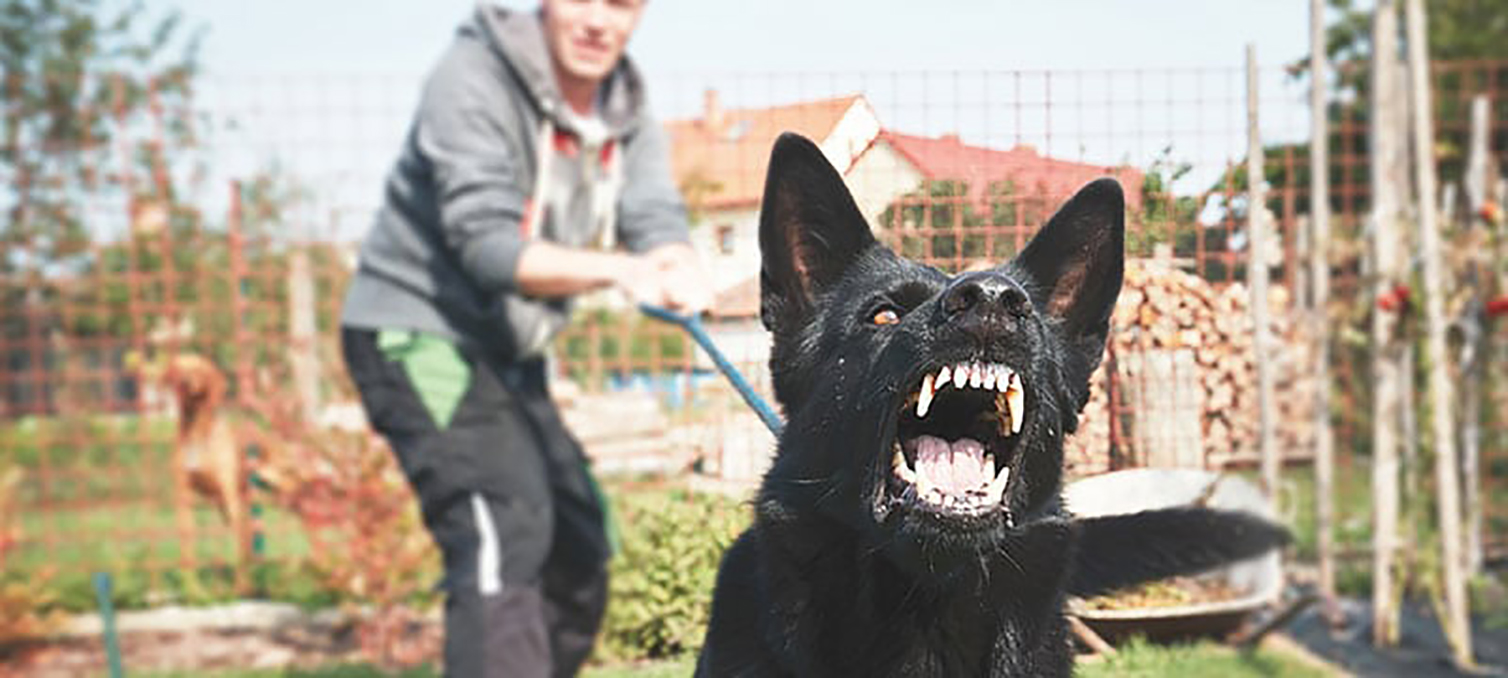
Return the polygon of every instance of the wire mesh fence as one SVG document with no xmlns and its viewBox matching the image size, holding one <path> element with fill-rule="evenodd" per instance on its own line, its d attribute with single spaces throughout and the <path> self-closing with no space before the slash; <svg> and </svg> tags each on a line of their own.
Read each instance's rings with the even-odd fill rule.
<svg viewBox="0 0 1508 678">
<path fill-rule="evenodd" d="M 28 123 L 47 102 L 19 95 L 5 99 L 9 215 L 0 270 L 0 462 L 19 474 L 6 570 L 49 573 L 59 591 L 88 599 L 87 572 L 108 568 L 146 582 L 135 590 L 211 596 L 278 589 L 281 574 L 312 559 L 325 576 L 344 576 L 331 554 L 352 557 L 346 546 L 411 519 L 402 481 L 368 432 L 339 360 L 338 323 L 344 285 L 356 261 L 355 246 L 382 197 L 384 175 L 402 142 L 419 81 L 397 76 L 210 79 L 194 87 L 116 80 L 78 107 L 48 112 L 48 124 L 78 127 L 66 135 Z M 1366 341 L 1354 332 L 1378 306 L 1367 294 L 1364 241 L 1368 204 L 1365 83 L 1344 73 L 1332 109 L 1332 257 L 1335 383 L 1307 381 L 1303 255 L 1308 208 L 1306 83 L 1300 74 L 1271 67 L 1260 71 L 1259 129 L 1265 152 L 1265 200 L 1254 207 L 1247 198 L 1245 73 L 1239 69 L 687 75 L 653 85 L 671 142 L 673 168 L 717 297 L 708 331 L 768 398 L 768 338 L 759 322 L 758 206 L 770 144 L 790 129 L 815 139 L 846 179 L 875 232 L 898 252 L 953 272 L 1000 263 L 1017 253 L 1062 200 L 1091 178 L 1113 175 L 1126 189 L 1129 269 L 1113 340 L 1068 457 L 1078 474 L 1147 464 L 1242 468 L 1255 464 L 1255 385 L 1246 268 L 1258 260 L 1275 272 L 1272 331 L 1279 337 L 1280 441 L 1290 462 L 1307 460 L 1313 390 L 1329 387 L 1343 466 L 1368 453 Z M 588 298 L 552 351 L 557 396 L 599 467 L 627 471 L 686 471 L 738 480 L 756 479 L 772 448 L 768 434 L 678 329 L 642 318 L 610 294 Z M 1496 168 L 1508 161 L 1508 64 L 1452 63 L 1436 67 L 1439 161 L 1447 184 L 1463 175 L 1467 101 L 1481 93 L 1493 102 L 1491 149 Z M 1489 329 L 1483 449 L 1489 535 L 1508 531 L 1508 439 L 1503 322 Z M 1246 227 L 1253 208 L 1273 224 L 1274 242 L 1255 248 Z M 369 548 L 364 557 L 422 559 L 423 543 L 410 549 Z M 382 520 L 355 519 L 355 511 L 384 511 Z M 34 83 L 12 82 L 12 93 L 32 92 Z"/>
</svg>

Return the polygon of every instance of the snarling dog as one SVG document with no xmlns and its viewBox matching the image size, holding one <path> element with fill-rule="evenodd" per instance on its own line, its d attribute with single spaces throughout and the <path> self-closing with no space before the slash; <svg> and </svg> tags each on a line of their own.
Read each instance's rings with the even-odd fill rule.
<svg viewBox="0 0 1508 678">
<path fill-rule="evenodd" d="M 1073 667 L 1064 611 L 1066 595 L 1086 596 L 1165 576 L 1193 573 L 1261 553 L 1286 541 L 1286 531 L 1252 515 L 1189 508 L 1076 520 L 1060 500 L 1063 438 L 1073 433 L 1106 341 L 1123 271 L 1124 199 L 1119 185 L 1109 178 L 1089 184 L 1070 199 L 1016 258 L 999 266 L 954 276 L 898 256 L 876 241 L 839 175 L 811 141 L 787 133 L 776 142 L 769 166 L 760 224 L 762 321 L 773 334 L 771 365 L 775 394 L 788 416 L 776 457 L 755 499 L 755 522 L 726 553 L 719 574 L 698 676 L 1067 676 Z"/>
</svg>

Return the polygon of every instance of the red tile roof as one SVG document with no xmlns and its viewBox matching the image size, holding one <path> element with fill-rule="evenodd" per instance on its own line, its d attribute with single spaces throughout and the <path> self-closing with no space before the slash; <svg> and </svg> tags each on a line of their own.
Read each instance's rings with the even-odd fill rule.
<svg viewBox="0 0 1508 678">
<path fill-rule="evenodd" d="M 689 180 L 711 185 L 702 207 L 753 207 L 761 200 L 769 153 L 776 138 L 784 131 L 797 132 L 821 144 L 844 116 L 862 97 L 857 95 L 764 108 L 718 110 L 715 93 L 709 91 L 707 112 L 700 119 L 669 121 L 665 126 L 670 141 L 672 170 L 684 194 Z"/>
<path fill-rule="evenodd" d="M 1118 178 L 1126 190 L 1128 207 L 1139 208 L 1143 173 L 1131 167 L 1099 165 L 1056 159 L 1040 155 L 1032 146 L 1020 145 L 1006 151 L 964 144 L 955 134 L 932 138 L 885 131 L 876 138 L 874 144 L 886 143 L 913 165 L 928 180 L 953 180 L 967 183 L 970 198 L 978 205 L 988 205 L 987 191 L 991 185 L 1004 181 L 1012 181 L 1018 194 L 1047 199 L 1053 206 L 1093 179 L 1111 175 Z"/>
</svg>

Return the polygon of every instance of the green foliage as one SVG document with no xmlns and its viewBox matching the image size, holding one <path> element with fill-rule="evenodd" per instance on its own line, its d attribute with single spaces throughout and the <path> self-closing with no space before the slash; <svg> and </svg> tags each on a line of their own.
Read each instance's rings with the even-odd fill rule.
<svg viewBox="0 0 1508 678">
<path fill-rule="evenodd" d="M 565 358 L 573 379 L 580 383 L 587 383 L 594 375 L 589 373 L 595 363 L 610 371 L 626 365 L 629 370 L 643 370 L 656 361 L 668 367 L 680 365 L 689 357 L 690 340 L 684 332 L 660 322 L 647 319 L 635 312 L 619 312 L 603 308 L 580 313 L 570 326 L 557 338 L 556 345 Z"/>
<path fill-rule="evenodd" d="M 1501 39 L 1508 31 L 1508 0 L 1431 0 L 1425 4 L 1430 58 L 1434 60 L 1499 60 L 1508 58 L 1508 43 Z M 1364 63 L 1371 55 L 1371 18 L 1373 3 L 1364 3 L 1359 7 L 1355 0 L 1329 0 L 1332 20 L 1326 31 L 1326 54 L 1331 61 Z M 1399 8 L 1400 42 L 1402 38 L 1403 13 L 1401 3 L 1395 3 Z M 1307 55 L 1295 65 L 1307 64 Z"/>
<path fill-rule="evenodd" d="M 882 228 L 891 232 L 892 242 L 903 255 L 945 265 L 950 260 L 1005 259 L 1013 254 L 1013 240 L 1000 236 L 1000 229 L 1020 224 L 1023 229 L 1035 229 L 1044 218 L 1045 210 L 1042 201 L 1019 196 L 1013 181 L 995 182 L 988 186 L 982 200 L 989 214 L 980 214 L 978 196 L 972 195 L 968 182 L 945 179 L 928 181 L 920 190 L 907 193 L 888 206 L 878 219 Z"/>
<path fill-rule="evenodd" d="M 722 554 L 749 521 L 748 507 L 730 499 L 676 489 L 656 492 L 615 493 L 615 513 L 623 531 L 622 549 L 611 564 L 611 594 L 598 651 L 599 659 L 618 661 L 665 658 L 699 650 L 709 617 L 711 595 Z"/>
</svg>

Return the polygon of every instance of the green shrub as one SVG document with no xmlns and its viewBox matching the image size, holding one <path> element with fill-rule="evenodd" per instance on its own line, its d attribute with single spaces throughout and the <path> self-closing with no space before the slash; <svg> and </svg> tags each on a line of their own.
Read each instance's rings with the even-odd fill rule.
<svg viewBox="0 0 1508 678">
<path fill-rule="evenodd" d="M 749 507 L 730 498 L 678 490 L 615 493 L 614 508 L 622 536 L 620 550 L 611 563 L 611 592 L 598 650 L 599 660 L 622 661 L 671 657 L 699 650 L 709 617 L 711 595 L 722 554 L 749 522 Z"/>
</svg>

